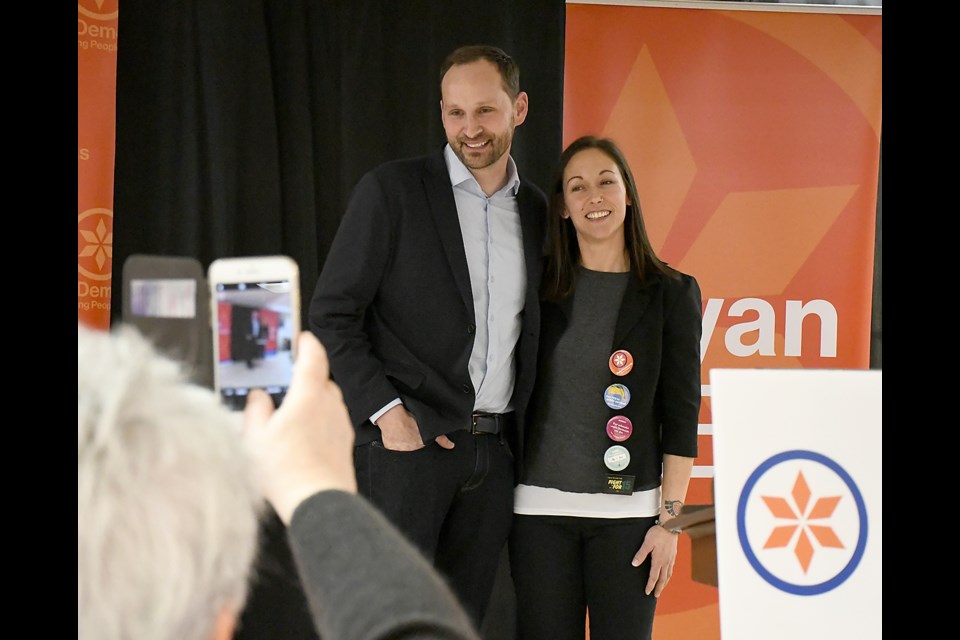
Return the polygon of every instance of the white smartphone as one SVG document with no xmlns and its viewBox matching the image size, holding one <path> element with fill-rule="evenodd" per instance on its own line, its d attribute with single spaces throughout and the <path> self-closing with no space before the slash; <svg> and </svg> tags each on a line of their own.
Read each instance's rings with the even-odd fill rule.
<svg viewBox="0 0 960 640">
<path fill-rule="evenodd" d="M 300 289 L 298 265 L 291 257 L 277 256 L 234 257 L 217 259 L 209 265 L 207 277 L 210 289 L 214 387 L 226 406 L 233 410 L 243 410 L 250 389 L 261 388 L 267 391 L 278 407 L 289 388 L 296 347 L 296 339 L 300 332 Z"/>
</svg>

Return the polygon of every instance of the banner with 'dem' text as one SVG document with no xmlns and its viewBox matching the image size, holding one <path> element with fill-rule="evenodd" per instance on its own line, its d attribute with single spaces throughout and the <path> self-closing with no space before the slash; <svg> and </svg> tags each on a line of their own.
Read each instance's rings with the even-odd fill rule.
<svg viewBox="0 0 960 640">
<path fill-rule="evenodd" d="M 79 0 L 78 5 L 78 321 L 106 330 L 110 323 L 112 271 L 113 198 L 115 153 L 116 79 L 118 35 L 118 0 Z"/>
<path fill-rule="evenodd" d="M 585 133 L 612 137 L 624 151 L 638 185 L 640 203 L 655 251 L 671 265 L 698 278 L 703 293 L 702 384 L 699 448 L 687 504 L 712 504 L 713 453 L 709 372 L 715 368 L 797 368 L 868 369 L 882 110 L 882 18 L 879 8 L 691 2 L 567 2 L 564 96 L 564 145 Z M 659 601 L 654 637 L 719 639 L 718 589 L 691 580 L 690 540 L 683 536 L 672 582 Z"/>
</svg>

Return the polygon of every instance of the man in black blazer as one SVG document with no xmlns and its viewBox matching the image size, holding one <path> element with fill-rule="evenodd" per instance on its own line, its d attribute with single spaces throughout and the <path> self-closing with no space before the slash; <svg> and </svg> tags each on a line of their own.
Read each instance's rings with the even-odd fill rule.
<svg viewBox="0 0 960 640">
<path fill-rule="evenodd" d="M 247 368 L 254 368 L 254 360 L 263 360 L 265 353 L 265 347 L 269 334 L 269 330 L 266 324 L 262 323 L 259 310 L 254 309 L 249 312 L 249 329 L 244 335 L 244 357 Z"/>
<path fill-rule="evenodd" d="M 538 293 L 546 198 L 538 187 L 521 179 L 510 153 L 514 129 L 527 117 L 528 96 L 519 89 L 519 68 L 507 54 L 495 47 L 471 46 L 453 51 L 441 67 L 441 113 L 448 144 L 431 155 L 389 162 L 365 174 L 356 187 L 319 278 L 310 308 L 309 326 L 328 351 L 332 375 L 341 388 L 356 429 L 355 462 L 360 490 L 424 552 L 447 578 L 479 629 L 487 606 L 512 517 L 515 459 L 522 459 L 520 417 L 530 397 L 535 371 L 539 321 Z"/>
</svg>

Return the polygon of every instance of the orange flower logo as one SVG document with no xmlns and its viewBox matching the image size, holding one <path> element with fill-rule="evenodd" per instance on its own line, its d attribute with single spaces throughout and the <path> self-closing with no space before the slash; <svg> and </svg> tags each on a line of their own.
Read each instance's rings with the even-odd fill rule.
<svg viewBox="0 0 960 640">
<path fill-rule="evenodd" d="M 793 541 L 795 533 L 799 530 L 799 534 L 793 545 L 793 552 L 804 573 L 807 573 L 815 553 L 814 539 L 822 547 L 843 549 L 844 545 L 828 521 L 836 509 L 842 496 L 821 497 L 811 501 L 812 493 L 801 470 L 798 474 L 789 497 L 762 496 L 762 500 L 775 518 L 789 521 L 791 523 L 775 527 L 762 547 L 766 549 L 786 547 Z"/>
<path fill-rule="evenodd" d="M 78 273 L 90 279 L 100 281 L 109 280 L 112 275 L 112 243 L 113 237 L 112 230 L 113 214 L 109 209 L 95 208 L 83 212 L 78 217 Z"/>
</svg>

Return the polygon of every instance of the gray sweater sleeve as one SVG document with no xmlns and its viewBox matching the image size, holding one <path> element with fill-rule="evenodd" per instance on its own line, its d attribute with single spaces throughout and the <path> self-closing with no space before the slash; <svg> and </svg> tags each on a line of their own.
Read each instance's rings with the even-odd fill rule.
<svg viewBox="0 0 960 640">
<path fill-rule="evenodd" d="M 416 638 L 454 640 L 479 640 L 479 636 L 448 585 L 412 544 L 363 497 L 340 491 L 321 491 L 303 501 L 295 510 L 287 533 L 305 594 L 308 600 L 316 629 L 324 640 L 359 640 Z"/>
</svg>

